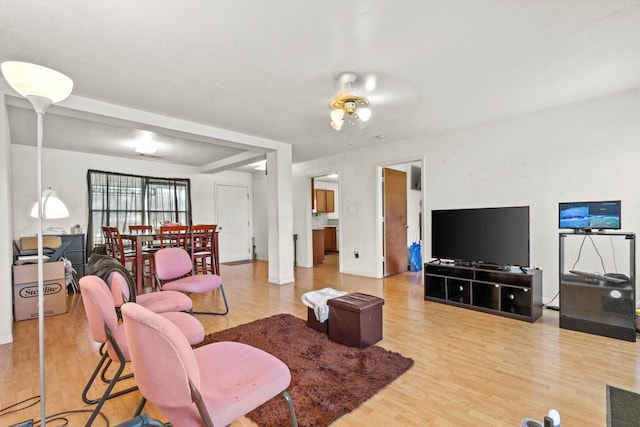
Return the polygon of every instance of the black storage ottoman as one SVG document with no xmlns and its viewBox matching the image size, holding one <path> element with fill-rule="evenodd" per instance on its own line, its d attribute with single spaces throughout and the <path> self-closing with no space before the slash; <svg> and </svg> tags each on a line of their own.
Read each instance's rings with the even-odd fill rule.
<svg viewBox="0 0 640 427">
<path fill-rule="evenodd" d="M 340 297 L 329 299 L 327 303 L 329 307 L 329 338 L 338 343 L 352 347 L 364 348 L 374 344 L 382 339 L 382 308 L 384 300 L 375 296 L 359 293 L 352 293 Z"/>
<path fill-rule="evenodd" d="M 328 333 L 328 327 L 329 319 L 325 320 L 325 322 L 321 322 L 316 318 L 314 310 L 308 307 L 307 320 L 307 326 L 319 332 L 326 334 Z"/>
</svg>

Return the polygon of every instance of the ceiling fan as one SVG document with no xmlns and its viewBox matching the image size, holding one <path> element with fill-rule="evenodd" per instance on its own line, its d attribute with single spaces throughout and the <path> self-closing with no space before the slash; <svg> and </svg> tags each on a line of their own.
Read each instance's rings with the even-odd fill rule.
<svg viewBox="0 0 640 427">
<path fill-rule="evenodd" d="M 376 85 L 376 78 L 372 75 L 362 75 L 351 72 L 343 72 L 335 77 L 335 83 L 338 91 L 334 97 L 330 100 L 329 104 L 332 110 L 330 115 L 331 119 L 331 126 L 338 131 L 342 129 L 345 122 L 349 127 L 356 126 L 361 129 L 365 127 L 371 117 L 371 110 L 368 108 L 369 104 L 369 100 L 366 95 L 374 89 Z"/>
</svg>

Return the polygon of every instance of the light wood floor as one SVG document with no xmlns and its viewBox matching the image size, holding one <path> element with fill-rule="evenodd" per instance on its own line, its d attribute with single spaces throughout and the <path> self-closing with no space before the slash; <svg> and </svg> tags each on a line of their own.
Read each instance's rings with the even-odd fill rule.
<svg viewBox="0 0 640 427">
<path fill-rule="evenodd" d="M 300 301 L 301 295 L 309 290 L 331 287 L 336 289 L 369 293 L 384 298 L 384 338 L 378 345 L 414 359 L 415 364 L 409 371 L 354 411 L 335 422 L 334 426 L 392 425 L 415 426 L 518 426 L 524 417 L 542 419 L 550 408 L 558 408 L 564 426 L 606 426 L 606 383 L 634 391 L 640 391 L 640 344 L 558 329 L 558 312 L 545 311 L 543 317 L 534 324 L 424 301 L 421 272 L 400 274 L 383 280 L 339 274 L 335 266 L 337 255 L 327 257 L 324 265 L 312 269 L 296 268 L 296 284 L 280 286 L 266 283 L 267 266 L 265 262 L 221 267 L 231 311 L 226 317 L 198 315 L 207 332 L 214 332 L 284 311 L 306 319 L 306 308 Z M 92 341 L 79 294 L 68 297 L 69 313 L 46 318 L 46 414 L 86 408 L 81 399 L 81 392 L 87 379 L 98 360 L 97 345 Z M 0 407 L 4 407 L 39 393 L 37 333 L 37 320 L 15 322 L 13 344 L 0 345 Z M 103 411 L 112 426 L 129 419 L 139 400 L 138 391 L 106 402 Z M 0 418 L 0 425 L 5 426 L 30 418 L 39 419 L 39 406 Z M 195 307 L 219 304 L 219 294 L 194 296 Z M 71 426 L 83 425 L 87 414 L 69 416 Z M 162 418 L 149 403 L 144 411 L 153 417 Z M 239 420 L 234 426 L 253 425 L 247 420 Z M 107 425 L 100 418 L 94 426 Z"/>
</svg>

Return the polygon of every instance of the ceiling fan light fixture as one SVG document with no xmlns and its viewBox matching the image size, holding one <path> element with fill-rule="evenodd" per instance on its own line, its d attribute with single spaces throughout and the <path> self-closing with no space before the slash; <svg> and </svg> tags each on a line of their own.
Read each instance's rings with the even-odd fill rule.
<svg viewBox="0 0 640 427">
<path fill-rule="evenodd" d="M 341 130 L 345 120 L 350 126 L 358 125 L 359 128 L 363 128 L 367 123 L 371 116 L 371 112 L 369 108 L 367 108 L 369 101 L 365 98 L 356 95 L 348 94 L 342 94 L 332 99 L 330 105 L 332 109 L 331 114 L 331 126 L 337 130 Z"/>
<path fill-rule="evenodd" d="M 357 110 L 357 115 L 360 120 L 364 122 L 368 122 L 371 117 L 371 110 L 368 108 L 361 108 Z"/>
<path fill-rule="evenodd" d="M 345 111 L 341 109 L 334 109 L 331 113 L 331 124 L 333 128 L 337 130 L 341 130 L 344 120 Z"/>
</svg>

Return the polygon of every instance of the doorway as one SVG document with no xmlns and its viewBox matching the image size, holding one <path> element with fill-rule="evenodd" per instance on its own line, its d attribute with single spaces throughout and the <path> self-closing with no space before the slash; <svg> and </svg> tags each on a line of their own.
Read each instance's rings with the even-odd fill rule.
<svg viewBox="0 0 640 427">
<path fill-rule="evenodd" d="M 383 224 L 383 249 L 384 277 L 386 277 L 407 271 L 408 269 L 407 233 L 408 226 L 407 221 L 407 172 L 389 168 L 383 168 Z"/>
<path fill-rule="evenodd" d="M 379 211 L 381 225 L 379 229 L 380 243 L 379 252 L 380 262 L 378 271 L 381 277 L 386 277 L 411 270 L 410 269 L 409 245 L 415 243 L 422 244 L 422 222 L 423 218 L 422 199 L 422 159 L 403 163 L 391 164 L 379 168 L 380 185 L 379 189 L 380 198 Z"/>
<path fill-rule="evenodd" d="M 335 172 L 324 175 L 317 176 L 311 179 L 312 199 L 311 206 L 312 208 L 310 213 L 311 217 L 312 239 L 314 266 L 323 265 L 339 266 L 340 240 L 340 180 L 339 173 Z"/>
</svg>

